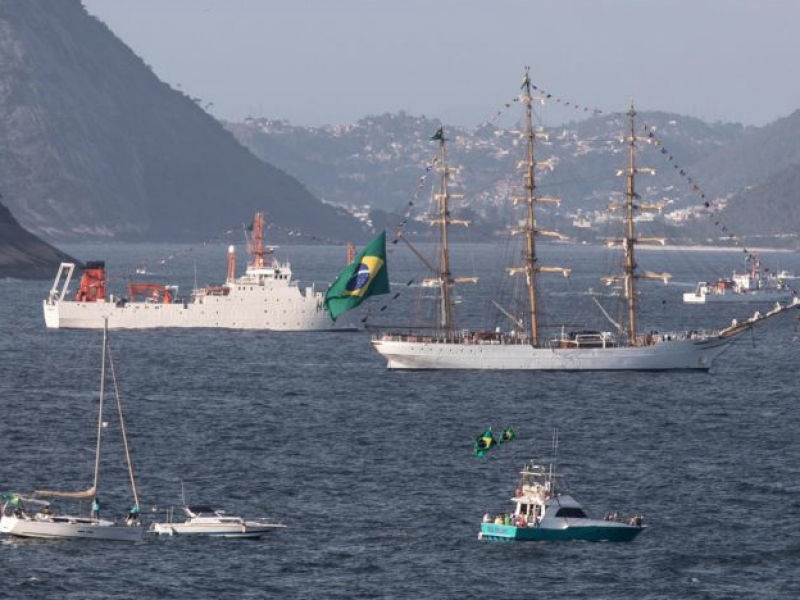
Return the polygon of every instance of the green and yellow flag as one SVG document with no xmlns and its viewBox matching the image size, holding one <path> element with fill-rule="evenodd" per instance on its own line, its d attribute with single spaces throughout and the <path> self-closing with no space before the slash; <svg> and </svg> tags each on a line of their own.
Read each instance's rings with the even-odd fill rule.
<svg viewBox="0 0 800 600">
<path fill-rule="evenodd" d="M 510 426 L 505 427 L 501 434 L 499 438 L 499 443 L 505 443 L 513 441 L 516 438 L 516 434 L 512 426 L 508 425 Z"/>
<path fill-rule="evenodd" d="M 388 294 L 390 290 L 388 271 L 386 266 L 385 235 L 385 230 L 365 247 L 355 258 L 338 276 L 336 280 L 332 283 L 325 296 L 324 305 L 329 312 L 333 321 L 345 312 L 359 305 L 365 299 L 374 295 Z"/>
<path fill-rule="evenodd" d="M 496 441 L 493 436 L 491 429 L 487 429 L 482 434 L 478 435 L 474 443 L 474 453 L 479 457 L 483 456 L 496 445 Z"/>
</svg>

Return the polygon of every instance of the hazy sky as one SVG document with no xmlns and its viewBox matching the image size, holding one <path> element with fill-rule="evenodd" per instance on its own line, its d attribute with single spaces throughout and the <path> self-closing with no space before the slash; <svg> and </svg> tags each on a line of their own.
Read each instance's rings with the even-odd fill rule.
<svg viewBox="0 0 800 600">
<path fill-rule="evenodd" d="M 165 81 L 214 106 L 209 111 L 221 118 L 238 121 L 249 115 L 288 119 L 298 125 L 350 123 L 364 116 L 402 110 L 468 126 L 485 120 L 517 93 L 524 65 L 531 65 L 533 82 L 566 99 L 612 111 L 623 108 L 632 95 L 640 109 L 659 109 L 694 115 L 705 119 L 763 124 L 800 108 L 800 32 L 800 0 L 134 0 L 82 0 L 89 11 L 99 17 Z"/>
</svg>

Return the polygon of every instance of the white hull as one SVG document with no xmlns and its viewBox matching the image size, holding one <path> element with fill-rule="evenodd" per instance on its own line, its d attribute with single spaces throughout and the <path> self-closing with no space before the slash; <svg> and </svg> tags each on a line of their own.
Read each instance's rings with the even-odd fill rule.
<svg viewBox="0 0 800 600">
<path fill-rule="evenodd" d="M 261 537 L 284 526 L 253 523 L 233 524 L 207 524 L 185 523 L 158 523 L 153 526 L 153 532 L 162 535 L 197 535 L 219 537 L 252 538 Z"/>
<path fill-rule="evenodd" d="M 789 291 L 770 291 L 744 292 L 739 293 L 731 291 L 724 293 L 698 293 L 694 292 L 684 293 L 683 298 L 684 303 L 693 304 L 722 303 L 731 303 L 774 302 L 791 300 L 793 294 Z"/>
<path fill-rule="evenodd" d="M 488 370 L 577 371 L 654 370 L 709 370 L 714 359 L 726 349 L 730 339 L 711 338 L 704 340 L 685 339 L 661 342 L 651 346 L 565 349 L 557 348 L 535 348 L 526 344 L 510 344 L 488 343 L 484 344 L 416 342 L 402 340 L 376 339 L 372 342 L 376 350 L 387 359 L 387 369 L 465 369 Z"/>
<path fill-rule="evenodd" d="M 0 532 L 14 536 L 47 539 L 93 539 L 117 541 L 141 541 L 145 529 L 141 526 L 118 525 L 110 521 L 98 520 L 65 518 L 65 522 L 56 522 L 52 520 L 29 519 L 21 518 L 11 515 L 4 515 L 0 520 Z"/>
<path fill-rule="evenodd" d="M 84 302 L 61 300 L 44 300 L 44 315 L 47 328 L 101 329 L 107 317 L 109 329 L 192 328 L 217 328 L 284 331 L 353 331 L 361 328 L 359 320 L 353 315 L 343 315 L 334 323 L 322 306 L 323 295 L 315 293 L 305 297 L 297 288 L 270 289 L 265 287 L 243 291 L 234 287 L 227 296 L 202 296 L 185 303 L 128 302 L 121 305 L 108 301 Z"/>
</svg>

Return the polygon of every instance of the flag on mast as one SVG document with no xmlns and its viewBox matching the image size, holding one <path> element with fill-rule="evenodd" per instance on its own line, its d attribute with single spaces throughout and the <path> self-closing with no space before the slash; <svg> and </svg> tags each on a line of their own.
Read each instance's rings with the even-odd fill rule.
<svg viewBox="0 0 800 600">
<path fill-rule="evenodd" d="M 365 299 L 374 295 L 389 294 L 390 288 L 386 260 L 385 241 L 386 235 L 384 231 L 368 244 L 338 276 L 328 289 L 324 302 L 324 306 L 329 312 L 333 321 L 345 312 L 356 307 Z"/>
</svg>

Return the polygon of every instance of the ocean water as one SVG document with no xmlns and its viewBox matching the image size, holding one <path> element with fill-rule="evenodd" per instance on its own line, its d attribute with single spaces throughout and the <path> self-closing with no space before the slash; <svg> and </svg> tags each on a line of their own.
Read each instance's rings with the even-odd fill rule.
<svg viewBox="0 0 800 600">
<path fill-rule="evenodd" d="M 234 514 L 270 517 L 289 527 L 259 541 L 147 537 L 141 544 L 0 539 L 0 597 L 49 599 L 204 598 L 517 598 L 658 599 L 797 598 L 800 594 L 800 460 L 798 401 L 799 322 L 791 315 L 743 337 L 719 359 L 711 373 L 388 372 L 382 359 L 370 349 L 369 334 L 285 334 L 213 330 L 112 332 L 111 342 L 125 407 L 139 489 L 147 512 L 181 504 L 181 479 L 189 502 L 214 504 Z M 0 491 L 24 491 L 39 485 L 81 488 L 90 484 L 101 333 L 45 330 L 40 305 L 52 282 L 0 280 Z M 595 516 L 614 510 L 643 513 L 648 529 L 631 544 L 548 543 L 506 544 L 477 540 L 482 514 L 508 510 L 520 467 L 529 457 L 549 458 L 553 428 L 560 430 L 559 463 L 577 499 Z M 648 329 L 719 327 L 757 307 L 686 307 L 679 298 L 697 279 L 715 279 L 742 265 L 739 253 L 650 251 L 639 256 L 648 270 L 671 270 L 675 284 L 642 283 L 642 323 Z M 165 275 L 185 289 L 225 278 L 225 246 L 83 245 L 66 248 L 81 259 L 106 259 L 112 287 L 123 285 L 118 275 L 148 261 L 155 280 Z M 597 279 L 618 261 L 598 249 L 575 246 L 543 247 L 543 264 L 575 267 L 572 279 L 548 276 L 542 301 L 547 322 L 609 329 L 586 289 L 608 292 Z M 501 246 L 459 246 L 453 270 L 460 276 L 480 275 L 481 283 L 459 289 L 458 319 L 463 323 L 507 326 L 486 317 L 489 298 L 499 298 L 513 286 L 502 268 L 513 253 Z M 415 286 L 425 274 L 409 254 L 397 249 L 389 256 L 390 278 L 401 296 L 370 299 L 369 323 L 405 323 L 416 319 L 427 290 Z M 110 412 L 101 481 L 106 514 L 121 514 L 130 504 L 114 415 Z M 278 258 L 290 258 L 297 279 L 328 282 L 345 261 L 342 248 L 295 246 L 276 249 Z M 497 430 L 513 424 L 519 438 L 479 460 L 472 455 L 472 439 L 488 425 Z M 797 255 L 763 253 L 763 263 L 800 271 Z M 614 298 L 601 297 L 613 318 Z M 163 266 L 153 259 L 173 255 Z"/>
</svg>

